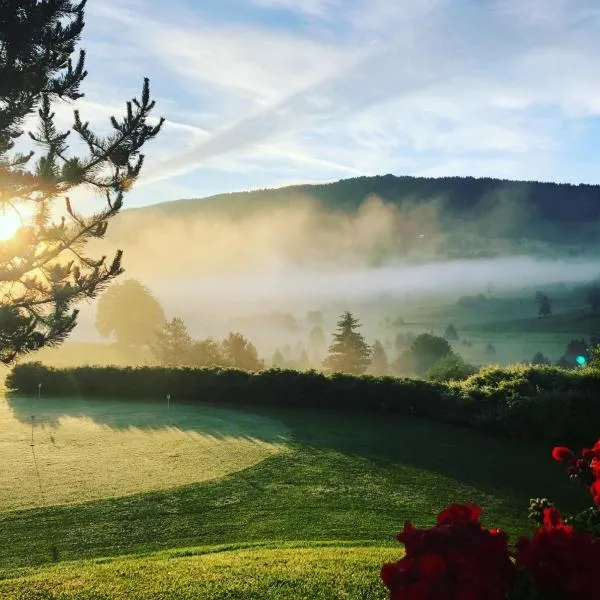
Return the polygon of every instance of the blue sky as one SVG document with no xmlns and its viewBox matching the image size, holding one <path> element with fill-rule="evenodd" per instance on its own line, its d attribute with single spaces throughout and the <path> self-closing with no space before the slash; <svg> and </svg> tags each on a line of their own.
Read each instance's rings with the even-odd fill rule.
<svg viewBox="0 0 600 600">
<path fill-rule="evenodd" d="M 167 0 L 89 0 L 83 45 L 88 51 L 89 76 L 80 112 L 93 123 L 102 123 L 139 89 L 143 76 L 150 76 L 159 111 L 168 121 L 162 136 L 149 146 L 145 172 L 126 204 L 132 206 L 224 192 L 387 173 L 435 176 L 466 175 L 593 183 L 600 183 L 600 2 L 596 0 Z"/>
</svg>

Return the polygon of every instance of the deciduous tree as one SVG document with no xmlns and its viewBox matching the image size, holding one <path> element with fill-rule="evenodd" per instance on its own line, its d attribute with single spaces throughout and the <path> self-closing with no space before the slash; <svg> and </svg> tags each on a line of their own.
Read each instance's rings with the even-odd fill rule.
<svg viewBox="0 0 600 600">
<path fill-rule="evenodd" d="M 151 345 L 155 341 L 157 333 L 164 327 L 166 321 L 164 312 L 159 302 L 152 294 L 149 289 L 136 280 L 130 279 L 120 283 L 114 283 L 99 299 L 96 318 L 96 328 L 103 337 L 114 337 L 119 344 L 132 347 L 139 347 Z"/>
</svg>

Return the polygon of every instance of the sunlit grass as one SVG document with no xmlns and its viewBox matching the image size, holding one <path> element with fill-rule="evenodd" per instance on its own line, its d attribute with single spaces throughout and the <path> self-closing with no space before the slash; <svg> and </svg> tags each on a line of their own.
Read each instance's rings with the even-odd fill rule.
<svg viewBox="0 0 600 600">
<path fill-rule="evenodd" d="M 128 558 L 104 561 L 67 563 L 54 567 L 32 571 L 25 575 L 0 582 L 0 596 L 7 600 L 15 600 L 27 597 L 68 600 L 99 598 L 109 598 L 113 600 L 130 600 L 156 598 L 164 600 L 190 598 L 231 599 L 318 599 L 372 600 L 386 598 L 385 590 L 378 577 L 381 563 L 399 558 L 401 553 L 399 544 L 397 548 L 365 547 L 322 547 L 269 549 L 259 548 L 186 556 L 184 552 L 166 553 L 140 558 Z"/>
<path fill-rule="evenodd" d="M 47 399 L 22 399 L 0 400 L 0 511 L 85 501 L 126 495 L 215 479 L 256 464 L 268 456 L 285 448 L 286 429 L 275 421 L 253 414 L 207 407 L 174 406 L 169 410 L 165 404 Z M 31 416 L 34 415 L 33 447 Z"/>
</svg>

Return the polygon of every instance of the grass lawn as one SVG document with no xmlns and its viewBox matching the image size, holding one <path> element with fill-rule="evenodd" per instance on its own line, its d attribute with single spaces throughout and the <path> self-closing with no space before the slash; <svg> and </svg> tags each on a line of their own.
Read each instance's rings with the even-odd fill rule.
<svg viewBox="0 0 600 600">
<path fill-rule="evenodd" d="M 227 474 L 254 465 L 273 453 L 284 450 L 287 431 L 282 424 L 263 416 L 213 407 L 174 406 L 168 410 L 166 403 L 120 402 L 113 400 L 97 400 L 17 398 L 0 399 L 0 511 L 86 501 L 109 497 L 116 497 L 221 478 Z M 31 414 L 35 416 L 32 446 Z"/>
<path fill-rule="evenodd" d="M 224 551 L 196 555 L 193 549 L 142 557 L 130 557 L 111 560 L 66 563 L 17 575 L 0 582 L 0 597 L 6 600 L 24 600 L 28 598 L 39 600 L 89 600 L 93 599 L 140 600 L 157 597 L 162 600 L 202 598 L 213 599 L 298 599 L 331 600 L 340 599 L 383 600 L 386 596 L 384 587 L 378 580 L 379 567 L 385 561 L 398 559 L 401 553 L 399 549 L 372 547 L 333 547 L 264 549 L 260 548 Z"/>
<path fill-rule="evenodd" d="M 495 439 L 477 432 L 422 421 L 363 415 L 339 415 L 318 411 L 270 411 L 253 419 L 270 418 L 289 434 L 289 451 L 273 453 L 254 465 L 210 481 L 122 497 L 77 504 L 9 511 L 0 515 L 0 569 L 46 564 L 54 560 L 74 560 L 151 552 L 182 547 L 256 543 L 276 546 L 283 543 L 308 544 L 342 542 L 356 546 L 398 546 L 392 539 L 407 517 L 422 525 L 432 524 L 438 511 L 451 502 L 478 502 L 485 510 L 485 524 L 500 526 L 513 535 L 528 532 L 527 507 L 530 496 L 549 496 L 565 509 L 587 505 L 587 495 L 567 480 L 560 465 L 553 462 L 547 445 Z M 107 410 L 94 416 L 110 428 L 118 428 Z M 180 407 L 181 411 L 206 410 Z M 58 412 L 67 410 L 63 403 Z"/>
</svg>

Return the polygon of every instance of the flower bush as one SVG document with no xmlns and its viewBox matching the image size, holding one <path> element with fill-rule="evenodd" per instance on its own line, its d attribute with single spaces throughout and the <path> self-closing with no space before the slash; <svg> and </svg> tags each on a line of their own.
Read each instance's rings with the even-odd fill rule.
<svg viewBox="0 0 600 600">
<path fill-rule="evenodd" d="M 506 534 L 498 529 L 486 529 L 480 522 L 481 508 L 472 504 L 453 504 L 439 514 L 435 527 L 419 529 L 408 520 L 396 538 L 405 546 L 405 556 L 398 561 L 384 564 L 379 575 L 390 593 L 391 600 L 589 600 L 600 597 L 600 439 L 593 447 L 584 449 L 579 458 L 567 447 L 556 447 L 551 451 L 554 460 L 568 464 L 567 475 L 588 488 L 594 501 L 594 506 L 565 521 L 555 506 L 545 498 L 531 499 L 529 515 L 536 523 L 537 529 L 531 538 L 521 537 L 511 549 Z"/>
</svg>

